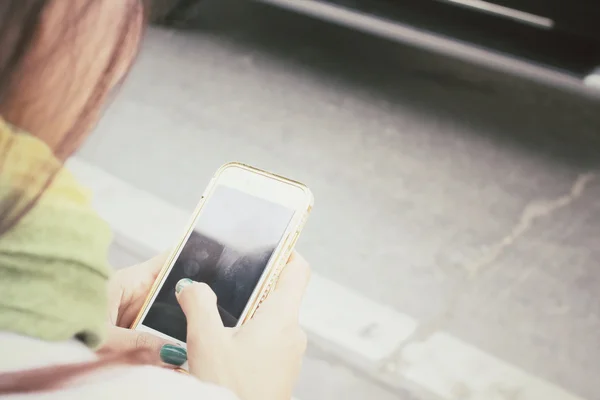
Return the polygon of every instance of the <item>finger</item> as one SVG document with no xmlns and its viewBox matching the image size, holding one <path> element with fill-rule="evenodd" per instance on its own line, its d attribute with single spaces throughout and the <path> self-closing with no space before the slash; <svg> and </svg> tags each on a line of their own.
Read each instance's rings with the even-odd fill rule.
<svg viewBox="0 0 600 400">
<path fill-rule="evenodd" d="M 117 309 L 119 314 L 118 319 L 118 325 L 124 327 L 130 326 L 141 308 L 151 288 L 168 259 L 169 253 L 164 253 L 147 261 L 118 271 L 115 279 L 119 283 L 116 289 L 122 291 Z"/>
<path fill-rule="evenodd" d="M 169 257 L 171 252 L 164 252 L 140 264 L 140 267 L 149 270 L 154 278 L 156 278 L 163 268 Z"/>
<path fill-rule="evenodd" d="M 302 256 L 294 252 L 286 266 L 282 270 L 274 291 L 265 301 L 260 309 L 266 309 L 267 311 L 291 316 L 296 318 L 299 312 L 303 297 L 310 278 L 310 268 L 308 263 Z"/>
<path fill-rule="evenodd" d="M 188 346 L 192 346 L 197 345 L 202 346 L 206 345 L 210 346 L 220 339 L 223 333 L 224 327 L 217 308 L 216 299 L 216 295 L 209 286 L 204 283 L 195 282 L 187 278 L 183 278 L 177 283 L 176 288 L 177 298 L 186 317 L 188 327 L 187 334 L 187 342 Z"/>
<path fill-rule="evenodd" d="M 143 284 L 152 284 L 162 270 L 164 266 L 168 259 L 170 252 L 164 252 L 148 260 L 125 269 L 119 270 L 130 275 L 139 277 L 141 276 L 145 277 Z"/>
<path fill-rule="evenodd" d="M 109 354 L 124 353 L 133 350 L 141 350 L 146 352 L 151 364 L 163 366 L 167 365 L 162 362 L 160 354 L 163 346 L 170 342 L 147 332 L 141 332 L 112 326 L 109 330 L 109 334 L 108 339 L 104 346 L 99 350 L 99 354 Z"/>
</svg>

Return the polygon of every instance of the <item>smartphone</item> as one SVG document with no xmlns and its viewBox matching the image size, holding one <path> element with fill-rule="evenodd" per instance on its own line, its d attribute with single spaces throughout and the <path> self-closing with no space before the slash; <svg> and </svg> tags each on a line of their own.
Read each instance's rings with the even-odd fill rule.
<svg viewBox="0 0 600 400">
<path fill-rule="evenodd" d="M 250 319 L 262 302 L 273 288 L 279 274 L 291 255 L 294 247 L 313 205 L 313 195 L 305 185 L 240 163 L 230 163 L 223 166 L 217 171 L 204 193 L 181 240 L 172 252 L 158 277 L 131 329 L 149 332 L 185 346 L 187 327 L 185 316 L 175 297 L 175 286 L 180 279 L 185 278 L 207 283 L 216 294 L 218 310 L 225 326 L 236 327 Z"/>
</svg>

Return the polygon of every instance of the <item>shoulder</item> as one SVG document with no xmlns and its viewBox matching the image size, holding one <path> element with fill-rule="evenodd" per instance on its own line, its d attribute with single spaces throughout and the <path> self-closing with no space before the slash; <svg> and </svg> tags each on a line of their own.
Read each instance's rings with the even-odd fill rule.
<svg viewBox="0 0 600 400">
<path fill-rule="evenodd" d="M 166 369 L 149 366 L 141 367 L 117 367 L 97 372 L 68 387 L 54 393 L 55 397 L 49 396 L 47 400 L 58 399 L 111 399 L 115 398 L 153 400 L 162 400 L 166 398 L 195 398 L 201 400 L 239 400 L 232 392 L 218 386 L 202 382 L 193 377 Z"/>
</svg>

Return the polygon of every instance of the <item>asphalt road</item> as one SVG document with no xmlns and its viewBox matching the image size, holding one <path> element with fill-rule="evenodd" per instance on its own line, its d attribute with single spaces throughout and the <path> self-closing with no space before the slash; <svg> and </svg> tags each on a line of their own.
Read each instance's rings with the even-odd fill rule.
<svg viewBox="0 0 600 400">
<path fill-rule="evenodd" d="M 138 63 L 106 116 L 81 153 L 82 158 L 179 207 L 192 210 L 212 172 L 225 161 L 240 160 L 305 181 L 315 192 L 316 206 L 298 247 L 320 274 L 423 322 L 428 331 L 444 330 L 494 356 L 590 400 L 600 398 L 598 382 L 600 352 L 599 251 L 600 229 L 600 103 L 595 100 L 364 35 L 260 4 L 225 0 L 202 5 L 197 20 L 184 30 L 150 28 Z M 347 370 L 341 380 L 353 382 Z"/>
</svg>

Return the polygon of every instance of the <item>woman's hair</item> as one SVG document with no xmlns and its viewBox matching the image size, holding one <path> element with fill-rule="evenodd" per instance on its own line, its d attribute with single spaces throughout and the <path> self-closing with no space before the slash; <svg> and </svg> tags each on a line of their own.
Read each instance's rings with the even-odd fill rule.
<svg viewBox="0 0 600 400">
<path fill-rule="evenodd" d="M 145 19 L 143 0 L 1 0 L 0 5 L 0 116 L 10 124 L 45 141 L 59 160 L 64 161 L 77 150 L 98 119 L 113 87 L 121 82 L 137 54 Z M 49 185 L 57 171 L 29 171 L 36 179 L 31 179 L 35 196 L 24 199 L 22 193 L 12 193 L 0 199 L 0 235 L 8 231 L 32 208 Z M 0 176 L 3 172 L 4 162 L 0 154 Z"/>
<path fill-rule="evenodd" d="M 18 68 L 19 64 L 30 45 L 37 30 L 43 9 L 48 2 L 39 0 L 16 0 L 14 1 L 4 1 L 0 3 L 0 102 L 4 100 L 5 94 L 10 83 L 10 79 Z"/>
<path fill-rule="evenodd" d="M 145 23 L 145 8 L 142 0 L 0 0 L 0 116 L 18 130 L 22 130 L 46 142 L 61 164 L 79 147 L 99 117 L 113 87 L 120 83 L 131 66 L 137 52 Z M 47 367 L 26 371 L 0 374 L 0 394 L 45 390 L 57 387 L 75 376 L 112 364 L 138 364 L 147 362 L 147 355 L 139 351 L 102 357 L 95 362 Z M 37 202 L 58 171 L 29 171 L 35 195 L 27 198 L 16 190 L 0 198 L 0 237 L 13 227 Z M 5 158 L 0 153 L 0 179 L 4 169 Z M 10 150 L 4 147 L 0 152 Z"/>
<path fill-rule="evenodd" d="M 100 358 L 94 361 L 71 364 L 65 364 L 48 366 L 22 371 L 0 373 L 0 396 L 15 394 L 19 394 L 59 389 L 72 380 L 85 374 L 96 371 L 102 368 L 118 365 L 137 365 L 150 364 L 152 359 L 150 355 L 142 349 L 141 349 L 122 354 L 114 354 Z"/>
</svg>

